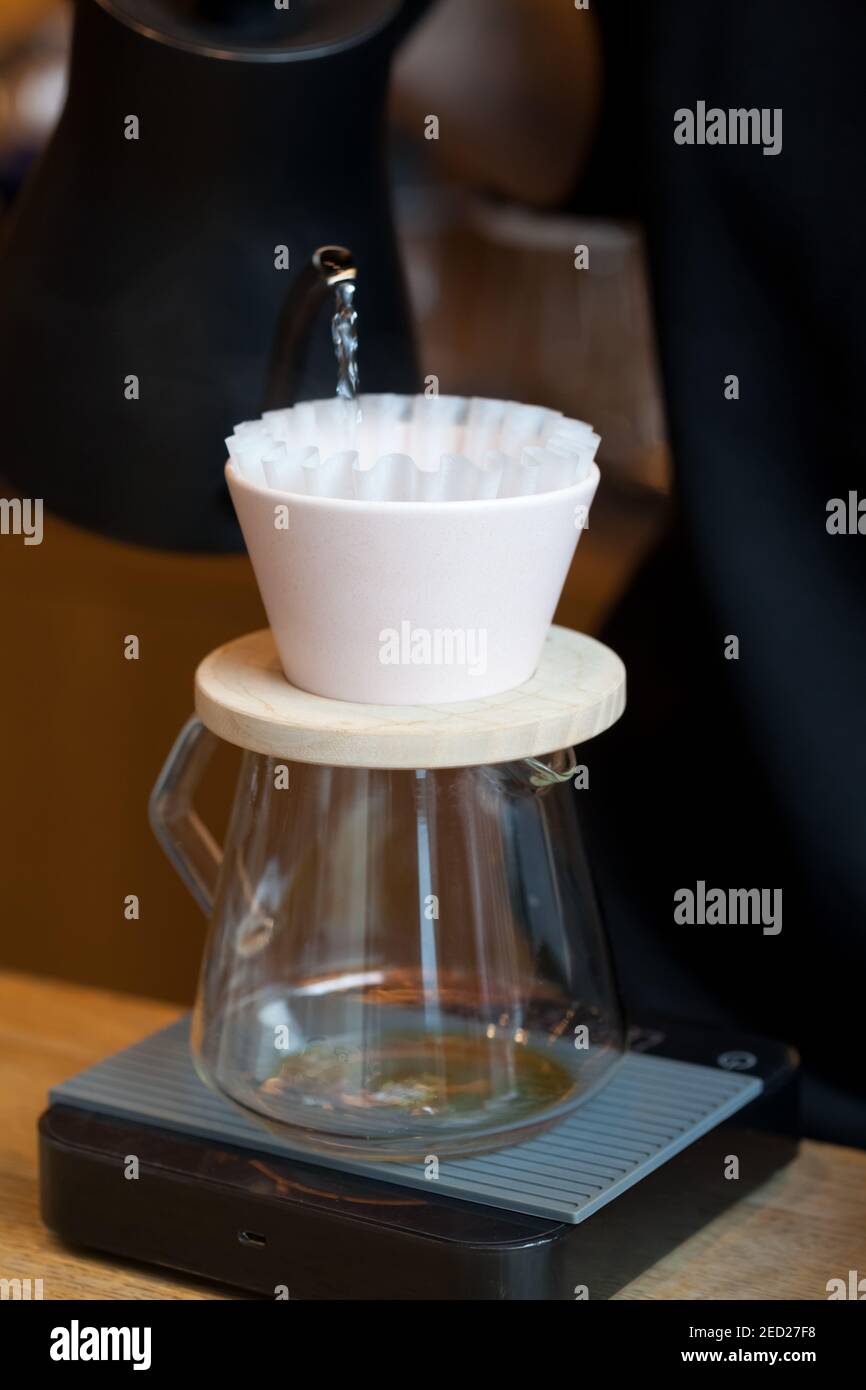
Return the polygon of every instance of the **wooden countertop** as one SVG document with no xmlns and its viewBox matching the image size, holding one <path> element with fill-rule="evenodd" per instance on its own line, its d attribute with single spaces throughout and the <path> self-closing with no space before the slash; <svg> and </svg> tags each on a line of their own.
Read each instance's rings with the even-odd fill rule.
<svg viewBox="0 0 866 1390">
<path fill-rule="evenodd" d="M 66 1248 L 43 1227 L 38 1212 L 36 1124 L 50 1086 L 170 1021 L 178 1011 L 167 1005 L 29 976 L 0 973 L 0 1277 L 43 1278 L 44 1299 L 219 1299 L 233 1296 L 198 1282 Z M 807 1141 L 794 1163 L 673 1251 L 616 1295 L 626 1299 L 824 1299 L 827 1279 L 866 1269 L 866 1152 Z"/>
</svg>

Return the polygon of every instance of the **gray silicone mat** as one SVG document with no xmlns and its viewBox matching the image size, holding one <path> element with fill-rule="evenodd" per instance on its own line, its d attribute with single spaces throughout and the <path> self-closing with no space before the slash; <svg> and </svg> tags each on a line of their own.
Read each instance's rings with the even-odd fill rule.
<svg viewBox="0 0 866 1390">
<path fill-rule="evenodd" d="M 580 1222 L 755 1098 L 762 1090 L 761 1080 L 717 1069 L 644 1054 L 629 1053 L 606 1085 L 556 1127 L 523 1144 L 472 1158 L 441 1160 L 436 1190 L 446 1196 L 574 1223 Z M 50 1100 L 233 1145 L 300 1159 L 430 1191 L 422 1164 L 344 1163 L 299 1152 L 212 1092 L 197 1077 L 188 1054 L 188 1018 L 184 1018 L 130 1048 L 104 1060 L 51 1090 Z"/>
</svg>

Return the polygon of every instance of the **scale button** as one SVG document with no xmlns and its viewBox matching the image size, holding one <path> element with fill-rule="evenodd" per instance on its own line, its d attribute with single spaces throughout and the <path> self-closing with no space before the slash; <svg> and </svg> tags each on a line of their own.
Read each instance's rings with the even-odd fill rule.
<svg viewBox="0 0 866 1390">
<path fill-rule="evenodd" d="M 757 1065 L 758 1059 L 752 1052 L 741 1050 L 733 1050 L 720 1053 L 716 1059 L 719 1066 L 727 1070 L 736 1071 L 750 1070 Z"/>
</svg>

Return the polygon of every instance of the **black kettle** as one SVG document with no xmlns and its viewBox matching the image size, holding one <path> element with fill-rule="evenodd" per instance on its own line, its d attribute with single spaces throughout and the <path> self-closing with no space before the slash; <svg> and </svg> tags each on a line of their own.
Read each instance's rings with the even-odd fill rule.
<svg viewBox="0 0 866 1390">
<path fill-rule="evenodd" d="M 258 414 L 282 306 L 317 245 L 340 242 L 352 249 L 359 271 L 363 389 L 410 392 L 418 387 L 407 305 L 391 216 L 384 143 L 388 70 L 393 49 L 430 0 L 165 0 L 77 0 L 67 104 L 53 138 L 16 207 L 0 256 L 0 469 L 7 485 L 72 521 L 123 540 L 179 550 L 233 550 L 241 543 L 222 477 L 223 439 L 237 421 Z M 293 378 L 298 399 L 334 393 L 335 365 L 326 322 Z"/>
</svg>

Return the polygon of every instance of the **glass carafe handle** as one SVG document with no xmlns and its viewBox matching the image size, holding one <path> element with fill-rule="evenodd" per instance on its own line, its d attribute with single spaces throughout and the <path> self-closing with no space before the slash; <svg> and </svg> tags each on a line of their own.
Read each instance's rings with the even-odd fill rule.
<svg viewBox="0 0 866 1390">
<path fill-rule="evenodd" d="M 223 852 L 193 807 L 193 796 L 218 739 L 193 715 L 180 732 L 161 770 L 150 797 L 149 816 L 151 827 L 170 861 L 204 913 L 211 916 Z"/>
<path fill-rule="evenodd" d="M 542 789 L 548 786 L 568 781 L 572 778 L 578 766 L 574 749 L 570 748 L 554 755 L 554 766 L 532 757 L 526 758 L 524 763 L 533 770 L 529 781 L 535 788 Z"/>
</svg>

